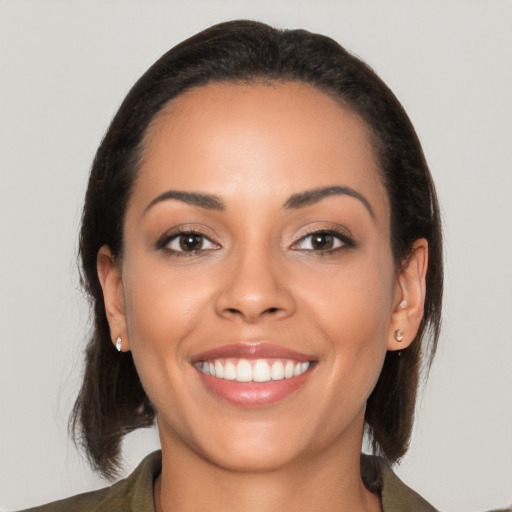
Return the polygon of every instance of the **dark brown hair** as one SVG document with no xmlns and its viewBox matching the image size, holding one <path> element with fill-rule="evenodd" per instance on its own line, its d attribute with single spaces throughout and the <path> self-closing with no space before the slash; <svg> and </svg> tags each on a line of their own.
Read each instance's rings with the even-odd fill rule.
<svg viewBox="0 0 512 512">
<path fill-rule="evenodd" d="M 101 246 L 108 245 L 115 257 L 122 253 L 124 213 L 139 164 L 144 136 L 152 120 L 168 102 L 186 90 L 212 82 L 296 81 L 309 84 L 330 95 L 355 112 L 365 121 L 371 132 L 375 151 L 391 204 L 391 244 L 397 268 L 405 261 L 415 240 L 425 238 L 430 244 L 424 317 L 414 342 L 403 353 L 388 352 L 380 378 L 368 401 L 365 418 L 374 451 L 394 462 L 406 452 L 411 433 L 421 362 L 431 363 L 439 335 L 443 279 L 440 217 L 434 186 L 418 139 L 410 120 L 396 97 L 369 67 L 330 38 L 302 30 L 278 30 L 261 23 L 249 21 L 233 21 L 214 26 L 188 39 L 167 52 L 137 81 L 118 110 L 98 150 L 92 166 L 83 212 L 79 251 L 83 286 L 91 300 L 94 322 L 92 335 L 86 351 L 86 364 L 82 387 L 74 407 L 70 424 L 76 440 L 83 445 L 94 468 L 107 477 L 115 476 L 118 467 L 121 441 L 128 432 L 154 424 L 155 412 L 140 382 L 130 353 L 117 353 L 112 343 L 96 266 L 97 253 Z"/>
</svg>

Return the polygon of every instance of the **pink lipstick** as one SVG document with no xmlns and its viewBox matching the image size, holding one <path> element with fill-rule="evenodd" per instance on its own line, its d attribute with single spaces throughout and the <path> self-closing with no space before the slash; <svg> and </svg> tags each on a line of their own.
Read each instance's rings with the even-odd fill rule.
<svg viewBox="0 0 512 512">
<path fill-rule="evenodd" d="M 311 372 L 312 365 L 316 362 L 313 357 L 281 346 L 261 343 L 237 343 L 214 348 L 202 353 L 193 358 L 193 363 L 202 381 L 211 392 L 229 402 L 236 405 L 250 407 L 270 405 L 283 399 L 301 387 L 307 380 Z"/>
</svg>

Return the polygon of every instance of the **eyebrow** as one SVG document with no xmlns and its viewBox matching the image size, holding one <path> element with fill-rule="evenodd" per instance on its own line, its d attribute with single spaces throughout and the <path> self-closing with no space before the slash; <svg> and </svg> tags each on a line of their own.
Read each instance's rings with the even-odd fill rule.
<svg viewBox="0 0 512 512">
<path fill-rule="evenodd" d="M 373 209 L 368 201 L 363 195 L 351 188 L 346 186 L 329 186 L 293 194 L 284 204 L 284 209 L 297 209 L 313 205 L 328 197 L 338 195 L 346 195 L 359 200 L 366 208 L 372 217 L 375 217 Z M 223 200 L 215 195 L 193 192 L 189 192 L 174 190 L 168 190 L 153 199 L 145 209 L 143 215 L 155 204 L 169 200 L 177 200 L 187 204 L 200 207 L 208 210 L 223 211 L 226 209 Z"/>
<path fill-rule="evenodd" d="M 363 204 L 373 218 L 376 216 L 368 200 L 361 194 L 352 188 L 345 186 L 329 186 L 321 188 L 309 190 L 294 194 L 285 202 L 284 207 L 286 209 L 296 209 L 306 207 L 315 204 L 319 202 L 327 197 L 341 195 L 349 196 L 358 200 Z"/>
<path fill-rule="evenodd" d="M 143 215 L 156 204 L 168 200 L 177 200 L 193 206 L 197 206 L 208 210 L 225 211 L 225 204 L 218 196 L 207 194 L 193 192 L 189 192 L 173 190 L 168 190 L 152 200 L 144 210 Z"/>
</svg>

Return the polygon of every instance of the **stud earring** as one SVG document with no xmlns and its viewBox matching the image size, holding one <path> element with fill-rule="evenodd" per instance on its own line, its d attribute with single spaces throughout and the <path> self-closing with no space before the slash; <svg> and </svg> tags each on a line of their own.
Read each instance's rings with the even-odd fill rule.
<svg viewBox="0 0 512 512">
<path fill-rule="evenodd" d="M 116 345 L 115 345 L 118 352 L 120 352 L 122 347 L 122 340 L 120 336 L 118 336 L 116 340 Z"/>
<path fill-rule="evenodd" d="M 402 342 L 404 338 L 404 330 L 402 329 L 397 329 L 396 331 L 395 329 L 394 335 L 397 342 Z"/>
</svg>

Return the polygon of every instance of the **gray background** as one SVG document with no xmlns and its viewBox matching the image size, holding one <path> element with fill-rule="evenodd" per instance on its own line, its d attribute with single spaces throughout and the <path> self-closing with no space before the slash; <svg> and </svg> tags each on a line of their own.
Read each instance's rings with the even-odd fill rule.
<svg viewBox="0 0 512 512">
<path fill-rule="evenodd" d="M 7 510 L 36 504 L 104 485 L 88 468 L 67 439 L 66 420 L 80 380 L 82 350 L 87 329 L 87 308 L 79 290 L 74 256 L 81 205 L 89 164 L 112 115 L 134 80 L 163 52 L 182 39 L 215 22 L 242 17 L 257 19 L 282 27 L 302 27 L 330 35 L 371 64 L 402 101 L 418 131 L 437 184 L 445 222 L 447 274 L 444 328 L 439 353 L 428 383 L 421 396 L 411 450 L 397 471 L 403 479 L 442 510 L 470 512 L 512 503 L 512 332 L 512 207 L 512 4 L 511 0 L 385 1 L 215 0 L 169 1 L 1 0 L 0 9 L 0 508 Z M 154 431 L 133 435 L 126 445 L 126 470 L 131 470 L 143 455 L 158 446 Z"/>
</svg>

